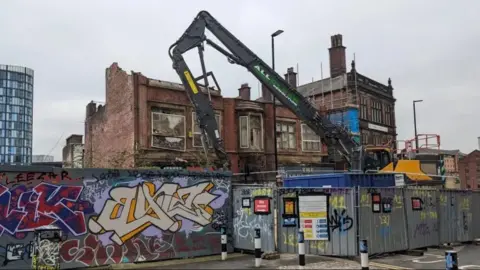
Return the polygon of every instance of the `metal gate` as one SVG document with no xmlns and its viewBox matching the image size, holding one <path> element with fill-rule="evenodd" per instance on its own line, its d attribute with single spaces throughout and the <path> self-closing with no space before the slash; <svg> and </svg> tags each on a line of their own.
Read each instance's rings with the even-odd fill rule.
<svg viewBox="0 0 480 270">
<path fill-rule="evenodd" d="M 271 252 L 275 251 L 275 225 L 274 220 L 276 204 L 274 188 L 257 185 L 233 185 L 233 244 L 234 248 L 246 251 L 254 251 L 254 243 L 255 229 L 260 229 L 262 244 L 262 251 L 267 252 Z"/>
</svg>

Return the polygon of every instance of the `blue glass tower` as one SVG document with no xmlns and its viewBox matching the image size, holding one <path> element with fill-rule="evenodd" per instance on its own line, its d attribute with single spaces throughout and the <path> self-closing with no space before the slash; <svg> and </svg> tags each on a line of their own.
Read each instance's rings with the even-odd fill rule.
<svg viewBox="0 0 480 270">
<path fill-rule="evenodd" d="M 6 65 L 0 65 L 0 164 L 23 165 L 30 164 L 32 159 L 32 151 L 33 97 L 34 71 L 25 67 Z"/>
</svg>

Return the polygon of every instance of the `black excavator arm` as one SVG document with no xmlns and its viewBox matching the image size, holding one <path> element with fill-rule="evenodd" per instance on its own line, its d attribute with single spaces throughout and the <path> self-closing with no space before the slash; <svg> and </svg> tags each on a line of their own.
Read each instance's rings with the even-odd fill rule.
<svg viewBox="0 0 480 270">
<path fill-rule="evenodd" d="M 362 170 L 362 147 L 342 128 L 332 123 L 327 117 L 320 115 L 310 102 L 291 86 L 278 74 L 264 62 L 206 11 L 201 11 L 178 41 L 170 47 L 169 53 L 173 63 L 173 68 L 177 71 L 196 110 L 197 121 L 201 129 L 205 131 L 216 152 L 217 156 L 223 162 L 224 168 L 228 163 L 228 157 L 223 146 L 223 142 L 220 136 L 212 107 L 208 98 L 199 88 L 198 80 L 204 79 L 204 86 L 208 88 L 208 81 L 203 56 L 203 46 L 205 42 L 226 56 L 229 62 L 243 66 L 247 69 L 270 90 L 274 97 L 293 112 L 319 136 L 328 147 L 330 157 L 334 155 L 334 151 L 338 151 L 349 164 L 352 170 Z M 199 51 L 203 75 L 197 78 L 193 77 L 182 55 L 182 54 L 196 47 Z M 228 50 L 223 49 L 204 35 L 207 28 Z"/>
</svg>

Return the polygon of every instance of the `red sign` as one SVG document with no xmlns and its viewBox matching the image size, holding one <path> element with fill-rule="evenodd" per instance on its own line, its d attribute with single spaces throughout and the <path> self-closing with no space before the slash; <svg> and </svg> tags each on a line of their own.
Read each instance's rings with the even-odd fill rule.
<svg viewBox="0 0 480 270">
<path fill-rule="evenodd" d="M 254 201 L 254 213 L 257 214 L 270 214 L 270 199 L 268 198 L 255 198 Z"/>
</svg>

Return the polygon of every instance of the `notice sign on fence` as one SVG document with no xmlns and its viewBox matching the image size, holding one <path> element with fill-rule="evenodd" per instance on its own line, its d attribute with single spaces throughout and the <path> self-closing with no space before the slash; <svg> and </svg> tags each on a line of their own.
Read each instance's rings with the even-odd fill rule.
<svg viewBox="0 0 480 270">
<path fill-rule="evenodd" d="M 328 207 L 328 199 L 327 195 L 299 195 L 299 207 L 300 227 L 303 228 L 305 240 L 329 240 L 328 225 L 327 217 Z"/>
</svg>

